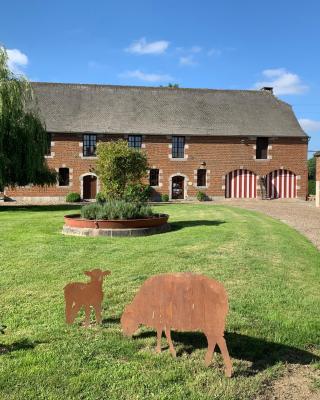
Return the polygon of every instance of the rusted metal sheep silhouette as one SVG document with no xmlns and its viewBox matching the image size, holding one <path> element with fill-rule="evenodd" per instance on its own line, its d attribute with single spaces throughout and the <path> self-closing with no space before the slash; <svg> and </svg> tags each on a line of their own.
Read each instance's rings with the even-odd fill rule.
<svg viewBox="0 0 320 400">
<path fill-rule="evenodd" d="M 164 330 L 171 354 L 175 357 L 176 353 L 171 338 L 171 330 L 182 331 L 201 331 L 207 336 L 208 346 L 205 360 L 206 366 L 210 364 L 216 343 L 219 347 L 224 361 L 226 377 L 230 377 L 232 372 L 232 365 L 224 336 L 226 316 L 228 312 L 228 298 L 224 287 L 218 282 L 205 276 L 191 273 L 174 273 L 153 276 L 145 281 L 131 303 L 126 307 L 121 319 L 123 333 L 128 336 L 132 336 L 141 323 L 157 330 L 157 352 L 161 353 L 161 337 Z"/>
<path fill-rule="evenodd" d="M 103 271 L 99 269 L 95 269 L 83 272 L 92 279 L 87 283 L 74 282 L 67 284 L 64 288 L 66 322 L 69 324 L 73 323 L 80 309 L 84 306 L 85 312 L 85 320 L 84 325 L 89 327 L 91 307 L 95 309 L 96 320 L 97 324 L 101 323 L 102 306 L 101 306 L 104 294 L 102 288 L 104 276 L 110 275 L 112 271 Z"/>
</svg>

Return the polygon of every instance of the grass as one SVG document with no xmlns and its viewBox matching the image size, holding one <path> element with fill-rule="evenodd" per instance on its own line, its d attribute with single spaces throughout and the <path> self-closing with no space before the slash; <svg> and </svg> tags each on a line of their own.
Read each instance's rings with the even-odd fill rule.
<svg viewBox="0 0 320 400">
<path fill-rule="evenodd" d="M 191 205 L 167 205 L 157 207 L 158 212 L 169 212 L 173 230 L 169 233 L 142 238 L 95 238 L 67 237 L 60 234 L 64 213 L 76 211 L 77 207 L 0 207 L 0 321 L 7 326 L 6 333 L 0 337 L 0 399 L 13 399 L 200 399 L 254 399 L 263 386 L 280 375 L 286 362 L 319 365 L 319 299 L 320 261 L 319 253 L 308 240 L 284 224 L 260 214 L 225 206 Z M 150 275 L 171 271 L 191 271 L 205 274 L 223 282 L 229 294 L 230 308 L 227 325 L 226 338 L 234 366 L 234 378 L 224 378 L 222 361 L 219 353 L 209 369 L 204 364 L 206 341 L 202 333 L 174 333 L 173 338 L 178 355 L 177 360 L 171 358 L 164 339 L 162 355 L 155 355 L 155 333 L 144 326 L 133 339 L 122 337 L 119 321 L 122 311 L 144 281 Z M 82 314 L 73 327 L 67 326 L 64 321 L 63 287 L 70 281 L 86 281 L 83 271 L 97 267 L 113 270 L 104 283 L 103 325 L 85 329 L 79 326 Z"/>
</svg>

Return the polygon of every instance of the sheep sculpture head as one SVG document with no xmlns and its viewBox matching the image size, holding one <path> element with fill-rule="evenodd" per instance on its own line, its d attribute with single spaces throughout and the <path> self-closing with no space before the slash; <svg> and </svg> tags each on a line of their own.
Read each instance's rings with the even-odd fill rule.
<svg viewBox="0 0 320 400">
<path fill-rule="evenodd" d="M 139 323 L 138 323 L 133 311 L 132 310 L 131 311 L 129 306 L 127 306 L 121 318 L 121 325 L 123 333 L 125 336 L 130 337 L 136 332 L 139 326 Z"/>
<path fill-rule="evenodd" d="M 107 276 L 111 274 L 111 271 L 103 271 L 100 269 L 94 269 L 90 271 L 86 271 L 83 273 L 91 278 L 91 280 L 95 280 L 100 282 L 103 281 L 104 276 Z"/>
</svg>

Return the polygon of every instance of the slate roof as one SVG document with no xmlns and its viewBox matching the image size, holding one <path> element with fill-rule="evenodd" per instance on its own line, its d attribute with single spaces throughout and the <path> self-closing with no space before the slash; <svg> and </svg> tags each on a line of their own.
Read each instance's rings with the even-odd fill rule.
<svg viewBox="0 0 320 400">
<path fill-rule="evenodd" d="M 88 132 L 103 133 L 179 135 L 242 136 L 294 136 L 305 137 L 306 135 L 299 125 L 290 105 L 276 98 L 271 92 L 256 90 L 224 90 L 123 86 L 82 84 L 42 83 L 32 82 L 32 85 L 41 115 L 49 132 Z"/>
</svg>

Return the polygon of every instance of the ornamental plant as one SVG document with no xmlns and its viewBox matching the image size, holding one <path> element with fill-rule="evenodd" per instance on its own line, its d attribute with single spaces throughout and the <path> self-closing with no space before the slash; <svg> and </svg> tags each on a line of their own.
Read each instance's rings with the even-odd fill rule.
<svg viewBox="0 0 320 400">
<path fill-rule="evenodd" d="M 148 201 L 150 197 L 152 192 L 152 188 L 148 185 L 142 184 L 143 183 L 138 183 L 136 184 L 129 184 L 125 189 L 124 195 L 124 199 L 129 202 L 143 202 L 143 203 Z"/>
<path fill-rule="evenodd" d="M 200 191 L 198 191 L 196 195 L 198 201 L 205 201 L 207 198 L 206 194 L 204 192 Z"/>
<path fill-rule="evenodd" d="M 70 192 L 66 197 L 66 202 L 70 202 L 72 203 L 76 202 L 80 202 L 81 200 L 80 194 L 76 192 Z"/>
<path fill-rule="evenodd" d="M 152 217 L 153 213 L 150 206 L 142 203 L 132 202 L 128 202 L 124 200 L 110 200 L 103 204 L 96 203 L 89 204 L 81 208 L 81 217 L 86 219 L 95 220 L 97 219 L 108 220 L 120 219 L 121 220 Z"/>
<path fill-rule="evenodd" d="M 126 193 L 130 186 L 140 184 L 142 180 L 147 174 L 148 165 L 146 155 L 142 151 L 128 147 L 127 141 L 123 140 L 116 141 L 98 143 L 97 148 L 97 158 L 96 171 L 99 177 L 101 184 L 101 193 L 108 199 L 125 199 Z"/>
</svg>

